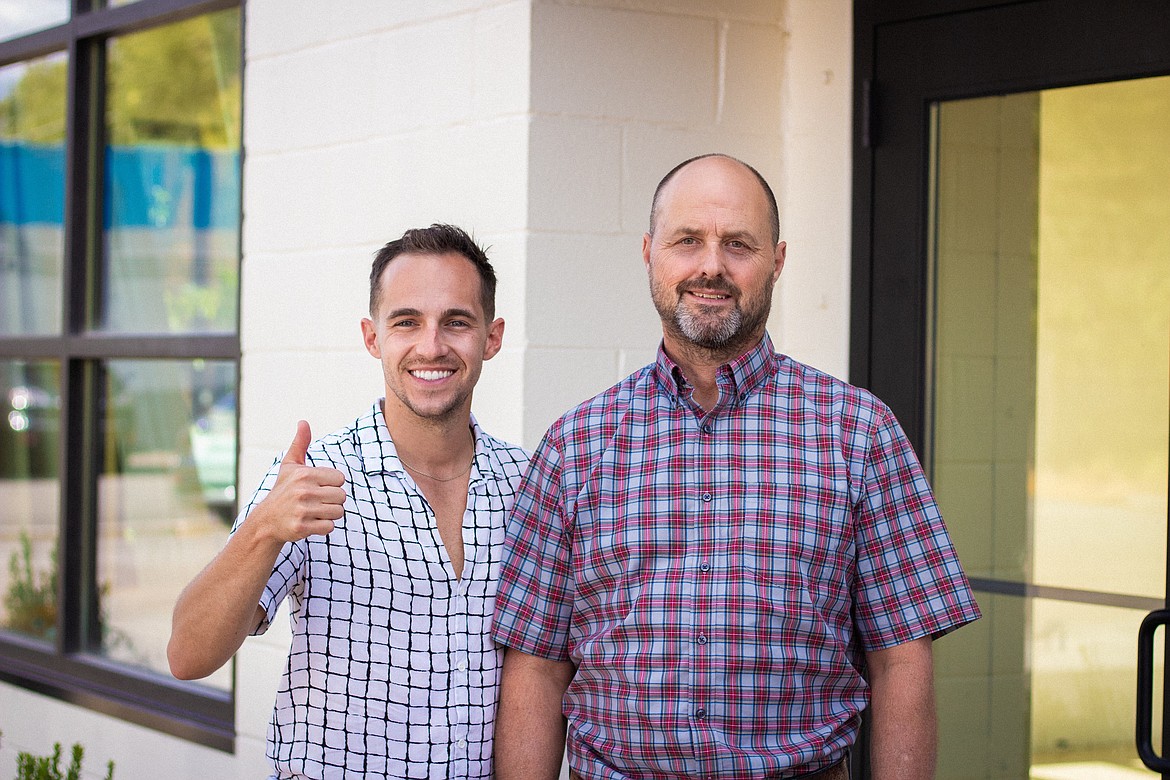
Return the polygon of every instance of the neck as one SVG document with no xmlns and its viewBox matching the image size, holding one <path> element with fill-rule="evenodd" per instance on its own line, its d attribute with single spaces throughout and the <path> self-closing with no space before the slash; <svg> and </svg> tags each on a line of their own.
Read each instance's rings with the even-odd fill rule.
<svg viewBox="0 0 1170 780">
<path fill-rule="evenodd" d="M 420 418 L 408 409 L 396 407 L 389 399 L 383 405 L 383 413 L 389 433 L 396 449 L 404 463 L 432 474 L 446 475 L 466 466 L 474 454 L 474 440 L 470 430 L 470 410 L 461 410 L 437 419 Z"/>
<path fill-rule="evenodd" d="M 719 393 L 716 379 L 719 367 L 728 363 L 749 351 L 759 343 L 763 336 L 762 331 L 756 337 L 720 348 L 708 348 L 700 346 L 688 340 L 675 337 L 668 333 L 664 334 L 663 344 L 665 352 L 676 364 L 688 382 L 694 389 L 693 396 L 696 402 L 706 411 L 710 411 L 719 400 Z"/>
</svg>

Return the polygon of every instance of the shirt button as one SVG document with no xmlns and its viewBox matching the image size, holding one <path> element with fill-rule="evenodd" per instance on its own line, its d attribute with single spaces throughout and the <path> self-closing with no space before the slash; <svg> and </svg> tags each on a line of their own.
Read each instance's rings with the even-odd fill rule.
<svg viewBox="0 0 1170 780">
<path fill-rule="evenodd" d="M 697 638 L 697 642 L 701 645 L 705 645 L 708 641 L 705 635 L 700 634 Z"/>
<path fill-rule="evenodd" d="M 712 499 L 712 494 L 708 492 L 704 492 L 701 497 L 703 502 L 710 502 Z"/>
<path fill-rule="evenodd" d="M 709 571 L 711 567 L 708 562 L 702 562 L 699 567 L 701 571 L 705 572 Z"/>
<path fill-rule="evenodd" d="M 466 659 L 462 659 L 458 662 L 457 667 L 459 670 L 464 671 L 468 669 L 468 663 Z"/>
<path fill-rule="evenodd" d="M 701 431 L 706 434 L 710 434 L 712 430 L 712 426 L 709 424 L 702 424 Z"/>
<path fill-rule="evenodd" d="M 702 719 L 706 717 L 707 712 L 705 708 L 699 707 L 695 712 L 696 718 Z"/>
</svg>

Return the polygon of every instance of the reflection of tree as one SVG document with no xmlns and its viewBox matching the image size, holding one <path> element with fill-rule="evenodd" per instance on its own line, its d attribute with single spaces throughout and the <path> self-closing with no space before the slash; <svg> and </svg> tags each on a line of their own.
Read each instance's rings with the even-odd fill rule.
<svg viewBox="0 0 1170 780">
<path fill-rule="evenodd" d="M 65 128 L 65 90 L 66 64 L 63 60 L 55 58 L 36 62 L 30 65 L 7 97 L 0 101 L 0 139 L 18 139 L 37 144 L 58 144 L 63 141 Z"/>
<path fill-rule="evenodd" d="M 206 148 L 235 148 L 239 145 L 240 75 L 240 29 L 238 8 L 112 39 L 108 47 L 108 142 L 118 146 L 146 141 L 169 142 Z M 54 58 L 31 64 L 8 96 L 0 101 L 0 138 L 17 139 L 32 143 L 60 143 L 64 136 L 66 61 Z"/>
</svg>

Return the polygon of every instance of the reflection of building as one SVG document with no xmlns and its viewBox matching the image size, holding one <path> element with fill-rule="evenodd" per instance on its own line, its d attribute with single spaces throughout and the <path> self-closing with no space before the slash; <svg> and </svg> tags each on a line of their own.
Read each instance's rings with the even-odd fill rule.
<svg viewBox="0 0 1170 780">
<path fill-rule="evenodd" d="M 57 108 L 62 150 L 38 158 L 37 188 L 52 174 L 72 183 L 32 199 L 63 217 L 0 226 L 0 381 L 39 388 L 38 416 L 69 403 L 82 417 L 66 417 L 78 447 L 20 445 L 43 461 L 0 487 L 0 580 L 21 518 L 33 529 L 43 570 L 57 534 L 58 500 L 93 514 L 68 518 L 68 598 L 101 597 L 102 620 L 78 603 L 65 603 L 71 634 L 50 649 L 0 637 L 0 767 L 16 750 L 81 739 L 95 764 L 114 757 L 121 777 L 262 777 L 264 730 L 285 647 L 280 633 L 247 642 L 235 669 L 203 687 L 173 685 L 156 673 L 174 592 L 222 542 L 223 523 L 200 504 L 218 443 L 203 436 L 230 430 L 239 398 L 239 488 L 246 494 L 304 416 L 319 434 L 345 422 L 379 390 L 380 375 L 357 338 L 371 252 L 407 227 L 441 220 L 461 223 L 489 245 L 501 279 L 498 309 L 508 322 L 504 351 L 488 365 L 477 396 L 476 415 L 493 433 L 532 446 L 555 414 L 650 359 L 658 324 L 645 292 L 639 253 L 651 189 L 664 170 L 690 154 L 720 149 L 752 161 L 776 185 L 789 258 L 770 326 L 782 350 L 839 375 L 876 376 L 857 359 L 884 361 L 880 339 L 894 330 L 863 320 L 885 303 L 893 321 L 917 292 L 914 274 L 871 285 L 849 267 L 874 246 L 871 203 L 906 203 L 905 188 L 869 194 L 868 114 L 853 116 L 876 66 L 894 56 L 873 41 L 900 31 L 898 4 L 873 0 L 631 0 L 374 3 L 337 10 L 330 5 L 249 0 L 244 14 L 242 150 L 227 137 L 198 142 L 190 122 L 232 128 L 241 94 L 209 63 L 218 115 L 137 116 L 130 83 L 110 88 L 121 122 L 118 155 L 159 155 L 152 164 L 112 157 L 100 181 L 69 152 L 64 92 Z M 1006 664 L 1013 691 L 1029 684 L 1027 624 L 1017 591 L 980 598 L 1015 602 L 947 641 L 943 689 L 961 692 L 942 705 L 945 748 L 974 767 L 983 755 L 1014 756 L 1005 777 L 1022 776 L 1033 721 L 1027 694 L 1000 697 L 984 675 L 993 662 Z M 115 50 L 149 56 L 156 20 L 133 4 L 88 15 L 80 51 L 112 33 Z M 963 482 L 955 490 L 963 558 L 983 567 L 986 490 Z M 101 332 L 88 339 L 63 337 L 61 322 L 84 332 L 87 305 L 70 298 L 99 249 L 115 284 L 88 289 L 103 302 Z M 9 85 L 12 63 L 55 56 L 39 34 L 0 44 L 0 83 Z M 40 155 L 45 141 L 21 143 L 0 142 L 0 214 L 10 215 L 12 155 Z M 104 620 L 117 633 L 99 644 L 113 665 L 76 654 Z M 233 224 L 242 211 L 240 270 L 199 259 L 234 257 L 235 235 L 198 229 Z M 875 125 L 890 160 L 900 148 L 898 112 Z M 1006 524 L 1015 554 L 1031 566 L 1034 544 L 1023 525 Z M 963 337 L 988 315 L 974 308 L 946 311 Z M 976 162 L 960 168 L 973 175 L 989 170 L 985 133 L 976 133 Z M 35 258 L 42 273 L 3 277 L 16 256 Z M 956 211 L 975 218 L 985 190 L 972 185 Z M 871 93 L 892 101 L 904 72 L 894 69 Z M 121 171 L 139 185 L 115 202 L 106 187 Z M 202 33 L 223 50 L 230 10 Z M 89 235 L 71 209 L 87 195 L 106 209 L 81 210 Z M 917 351 L 920 325 L 934 314 L 900 324 Z M 919 225 L 893 238 L 910 251 L 925 228 Z M 928 94 L 913 106 L 964 93 L 958 86 Z M 956 296 L 959 305 L 973 301 L 978 274 Z M 897 47 L 899 56 L 925 56 L 926 45 Z M 191 5 L 196 14 L 232 5 L 226 1 Z M 910 145 L 914 165 L 925 165 L 929 150 Z M 235 171 L 242 183 L 242 207 L 231 200 Z M 1076 645 L 1058 660 L 1066 681 Z M 972 393 L 988 385 L 981 377 L 957 386 Z M 1000 572 L 990 566 L 975 573 L 990 584 Z M 58 447 L 68 452 L 65 472 L 56 471 Z M 954 29 L 979 30 L 974 13 Z M 1067 0 L 1071 19 L 1088 3 Z M 971 0 L 946 7 L 1005 5 Z M 958 267 L 984 269 L 964 255 Z M 1051 677 L 1036 686 L 1051 698 Z"/>
</svg>

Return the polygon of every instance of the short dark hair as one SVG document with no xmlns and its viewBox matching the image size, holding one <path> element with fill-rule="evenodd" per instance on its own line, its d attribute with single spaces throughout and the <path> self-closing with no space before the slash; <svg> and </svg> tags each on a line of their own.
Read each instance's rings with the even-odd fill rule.
<svg viewBox="0 0 1170 780">
<path fill-rule="evenodd" d="M 485 248 L 481 248 L 470 235 L 459 227 L 447 224 L 436 223 L 427 228 L 408 229 L 400 238 L 388 243 L 375 254 L 370 275 L 370 314 L 375 317 L 380 301 L 380 282 L 382 274 L 391 261 L 401 254 L 411 253 L 433 255 L 455 253 L 463 256 L 474 266 L 481 279 L 481 303 L 487 321 L 491 322 L 495 316 L 495 296 L 497 280 L 495 272 L 487 256 Z"/>
<path fill-rule="evenodd" d="M 729 155 L 721 153 L 708 153 L 690 158 L 680 163 L 673 168 L 664 176 L 655 189 L 650 212 L 649 233 L 653 235 L 655 228 L 661 192 L 665 186 L 681 169 L 698 160 L 714 157 L 719 157 L 733 161 L 743 166 L 754 175 L 761 187 L 766 197 L 769 208 L 770 224 L 774 244 L 778 244 L 780 239 L 778 207 L 776 199 L 772 189 L 762 175 L 753 167 L 747 163 Z"/>
</svg>

